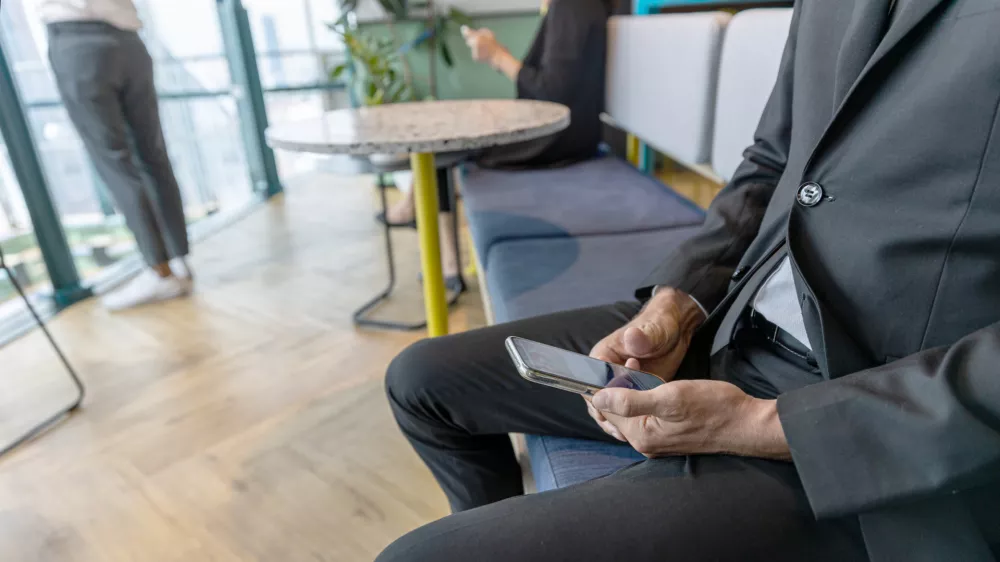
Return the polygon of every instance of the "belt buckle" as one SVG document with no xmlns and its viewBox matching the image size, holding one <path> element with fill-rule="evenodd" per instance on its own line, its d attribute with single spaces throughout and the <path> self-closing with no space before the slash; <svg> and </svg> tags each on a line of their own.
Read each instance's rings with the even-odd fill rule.
<svg viewBox="0 0 1000 562">
<path fill-rule="evenodd" d="M 772 329 L 770 335 L 765 335 L 769 342 L 774 343 L 778 343 L 779 326 L 769 321 L 754 308 L 750 307 L 750 315 L 751 325 L 755 328 L 761 328 L 768 327 Z"/>
</svg>

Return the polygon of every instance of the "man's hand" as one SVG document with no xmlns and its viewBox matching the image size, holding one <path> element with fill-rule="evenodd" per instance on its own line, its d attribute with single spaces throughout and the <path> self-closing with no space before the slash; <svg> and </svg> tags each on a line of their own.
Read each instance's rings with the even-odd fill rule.
<svg viewBox="0 0 1000 562">
<path fill-rule="evenodd" d="M 790 452 L 777 413 L 776 401 L 755 399 L 730 383 L 708 380 L 682 380 L 668 383 L 649 391 L 612 388 L 600 391 L 592 399 L 592 407 L 605 418 L 602 427 L 607 424 L 614 428 L 612 435 L 626 441 L 642 454 L 650 458 L 665 456 L 697 454 L 728 454 L 786 460 L 790 460 Z"/>
<path fill-rule="evenodd" d="M 705 320 L 704 312 L 690 296 L 680 291 L 664 287 L 657 292 L 638 315 L 630 322 L 598 343 L 591 351 L 590 356 L 603 361 L 649 372 L 669 382 L 675 375 L 687 351 L 696 328 Z M 588 411 L 603 430 L 623 442 L 626 438 L 588 401 Z"/>
<path fill-rule="evenodd" d="M 637 369 L 653 374 L 668 382 L 673 378 L 685 355 L 695 330 L 705 319 L 704 313 L 695 301 L 685 293 L 664 287 L 657 293 L 631 322 L 605 338 L 592 349 L 590 357 L 623 366 L 629 358 L 638 360 Z"/>
</svg>

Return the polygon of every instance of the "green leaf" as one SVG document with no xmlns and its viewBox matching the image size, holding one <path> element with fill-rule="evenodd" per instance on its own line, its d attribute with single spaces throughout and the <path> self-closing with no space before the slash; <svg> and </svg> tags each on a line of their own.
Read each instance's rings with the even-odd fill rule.
<svg viewBox="0 0 1000 562">
<path fill-rule="evenodd" d="M 405 2 L 401 0 L 378 0 L 382 8 L 390 15 L 397 19 L 405 18 L 407 11 Z"/>
<path fill-rule="evenodd" d="M 378 91 L 377 87 L 374 82 L 368 81 L 366 85 L 366 95 L 370 98 L 374 98 Z"/>
<path fill-rule="evenodd" d="M 448 11 L 447 16 L 448 20 L 460 26 L 466 25 L 464 26 L 474 27 L 474 21 L 468 14 L 452 6 Z"/>
<path fill-rule="evenodd" d="M 347 64 L 343 63 L 335 67 L 331 72 L 331 78 L 335 80 L 340 78 L 344 73 L 347 69 Z"/>
<path fill-rule="evenodd" d="M 444 63 L 448 68 L 454 68 L 454 60 L 451 52 L 448 46 L 446 41 L 440 40 L 442 41 L 438 41 L 439 50 Z"/>
</svg>

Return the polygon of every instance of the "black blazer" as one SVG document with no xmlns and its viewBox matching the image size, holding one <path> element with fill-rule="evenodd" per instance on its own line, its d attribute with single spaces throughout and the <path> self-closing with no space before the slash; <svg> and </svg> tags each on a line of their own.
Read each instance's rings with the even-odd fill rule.
<svg viewBox="0 0 1000 562">
<path fill-rule="evenodd" d="M 480 163 L 489 167 L 535 167 L 571 163 L 596 156 L 602 133 L 600 114 L 604 109 L 606 64 L 607 24 L 611 9 L 610 0 L 553 0 L 517 77 L 517 98 L 556 102 L 569 106 L 571 113 L 571 124 L 567 129 L 555 135 L 542 139 L 489 150 L 480 158 Z"/>
<path fill-rule="evenodd" d="M 726 316 L 732 282 L 784 240 L 790 253 L 808 334 L 819 360 L 823 381 L 784 390 L 778 400 L 779 414 L 812 509 L 818 518 L 858 513 L 870 555 L 876 561 L 994 560 L 1000 544 L 1000 117 L 1000 0 L 909 0 L 884 32 L 890 0 L 799 0 L 796 8 L 778 79 L 744 162 L 713 204 L 701 232 L 669 255 L 636 293 L 643 298 L 658 284 L 684 289 L 709 308 L 725 303 L 715 317 Z M 808 181 L 820 185 L 826 197 L 813 207 L 799 203 L 796 196 Z"/>
</svg>

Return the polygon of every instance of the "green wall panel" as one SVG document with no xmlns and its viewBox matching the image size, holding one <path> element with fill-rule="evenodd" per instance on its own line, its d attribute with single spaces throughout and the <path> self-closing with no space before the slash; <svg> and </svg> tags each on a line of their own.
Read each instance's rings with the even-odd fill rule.
<svg viewBox="0 0 1000 562">
<path fill-rule="evenodd" d="M 455 66 L 449 70 L 438 56 L 438 96 L 443 99 L 513 98 L 516 92 L 514 84 L 504 76 L 487 66 L 471 60 L 469 51 L 460 35 L 457 31 L 448 33 L 446 39 L 455 60 Z M 514 15 L 510 16 L 494 16 L 476 19 L 477 26 L 491 28 L 502 44 L 506 45 L 514 56 L 523 58 L 535 36 L 540 20 L 540 15 Z M 415 79 L 415 85 L 420 95 L 427 95 L 429 68 L 428 51 L 425 47 L 407 54 Z M 423 28 L 420 22 L 405 21 L 393 24 L 398 39 L 403 43 L 411 40 L 419 34 Z M 390 34 L 389 24 L 380 23 L 361 24 L 364 29 L 381 34 Z"/>
</svg>

